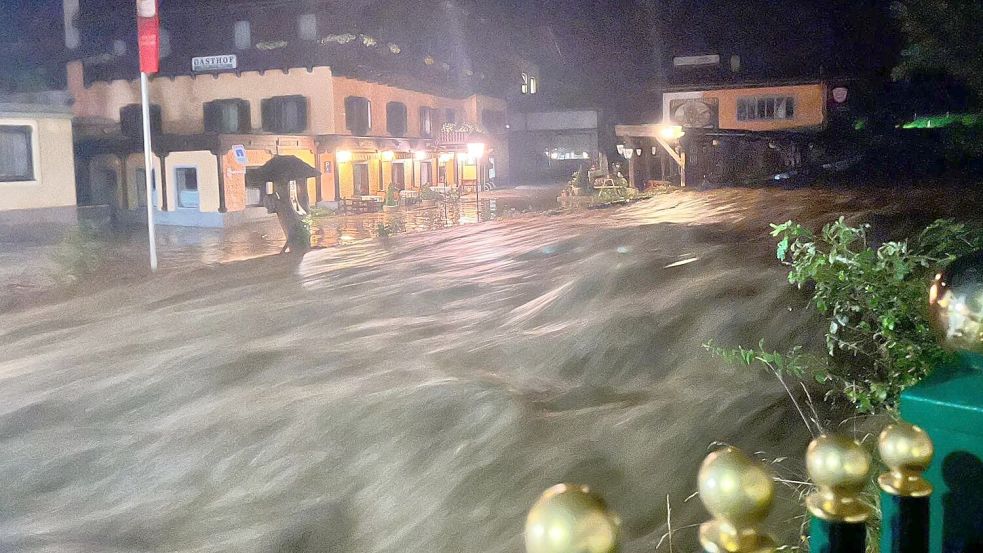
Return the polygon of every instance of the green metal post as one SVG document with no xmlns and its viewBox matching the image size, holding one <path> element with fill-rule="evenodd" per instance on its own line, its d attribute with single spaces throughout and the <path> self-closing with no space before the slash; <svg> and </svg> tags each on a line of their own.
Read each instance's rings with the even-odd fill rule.
<svg viewBox="0 0 983 553">
<path fill-rule="evenodd" d="M 881 553 L 924 553 L 928 552 L 929 534 L 929 497 L 907 497 L 894 495 L 885 491 L 881 491 L 881 501 L 882 517 L 880 548 Z"/>
<path fill-rule="evenodd" d="M 814 515 L 811 518 L 809 537 L 810 541 L 810 553 L 865 553 L 866 541 L 866 526 L 865 522 L 857 523 L 851 523 L 827 520 Z"/>
<path fill-rule="evenodd" d="M 934 490 L 929 499 L 929 552 L 934 553 L 963 553 L 983 550 L 983 251 L 957 259 L 936 277 L 929 292 L 930 313 L 944 345 L 958 353 L 955 363 L 937 368 L 927 379 L 903 392 L 901 399 L 901 414 L 908 421 L 924 429 L 932 437 L 936 461 L 930 464 L 924 477 Z"/>
</svg>

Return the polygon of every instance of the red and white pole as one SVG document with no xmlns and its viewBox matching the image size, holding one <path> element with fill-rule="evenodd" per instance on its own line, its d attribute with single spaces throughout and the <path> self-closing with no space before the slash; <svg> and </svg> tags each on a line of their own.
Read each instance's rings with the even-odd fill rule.
<svg viewBox="0 0 983 553">
<path fill-rule="evenodd" d="M 151 133 L 148 84 L 148 74 L 159 72 L 159 48 L 160 38 L 157 0 L 136 0 L 137 14 L 138 40 L 141 76 L 141 90 L 144 146 L 146 200 L 150 263 L 152 271 L 156 271 L 158 264 L 156 246 L 154 218 L 153 163 L 151 144 Z"/>
</svg>

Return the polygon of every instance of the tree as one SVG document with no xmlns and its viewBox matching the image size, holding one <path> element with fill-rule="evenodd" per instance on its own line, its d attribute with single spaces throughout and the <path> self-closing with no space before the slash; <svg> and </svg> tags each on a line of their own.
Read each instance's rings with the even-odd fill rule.
<svg viewBox="0 0 983 553">
<path fill-rule="evenodd" d="M 979 99 L 983 99 L 983 58 L 980 54 L 983 49 L 983 2 L 958 0 L 902 0 L 894 4 L 894 9 L 901 22 L 901 27 L 908 43 L 902 54 L 902 61 L 895 70 L 895 78 L 905 78 L 920 72 L 943 72 L 965 82 Z"/>
</svg>

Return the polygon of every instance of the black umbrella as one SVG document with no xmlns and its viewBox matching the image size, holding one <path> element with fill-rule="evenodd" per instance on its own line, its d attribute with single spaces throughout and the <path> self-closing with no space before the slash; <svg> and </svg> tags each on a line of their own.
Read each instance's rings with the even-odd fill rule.
<svg viewBox="0 0 983 553">
<path fill-rule="evenodd" d="M 258 168 L 249 170 L 246 175 L 247 185 L 255 187 L 262 187 L 266 182 L 283 183 L 290 181 L 304 182 L 307 178 L 314 178 L 320 175 L 318 170 L 297 157 L 288 155 L 278 155 L 272 157 L 268 162 Z"/>
</svg>

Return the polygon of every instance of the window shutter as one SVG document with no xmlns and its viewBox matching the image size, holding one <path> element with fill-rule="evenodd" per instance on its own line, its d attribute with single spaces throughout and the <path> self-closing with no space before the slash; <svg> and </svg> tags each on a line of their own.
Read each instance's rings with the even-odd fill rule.
<svg viewBox="0 0 983 553">
<path fill-rule="evenodd" d="M 204 126 L 205 132 L 220 132 L 220 126 L 219 122 L 220 112 L 218 105 L 214 102 L 208 102 L 203 105 L 204 115 Z"/>
<path fill-rule="evenodd" d="M 252 130 L 249 102 L 245 100 L 238 100 L 238 104 L 239 126 L 238 131 L 244 133 Z"/>
<path fill-rule="evenodd" d="M 298 116 L 299 128 L 292 130 L 295 132 L 304 132 L 308 127 L 308 107 L 309 103 L 307 97 L 296 97 L 295 101 L 298 103 L 299 117 Z"/>
<path fill-rule="evenodd" d="M 275 104 L 272 99 L 265 99 L 261 101 L 262 121 L 261 123 L 263 130 L 269 132 L 276 132 L 276 127 Z"/>
</svg>

